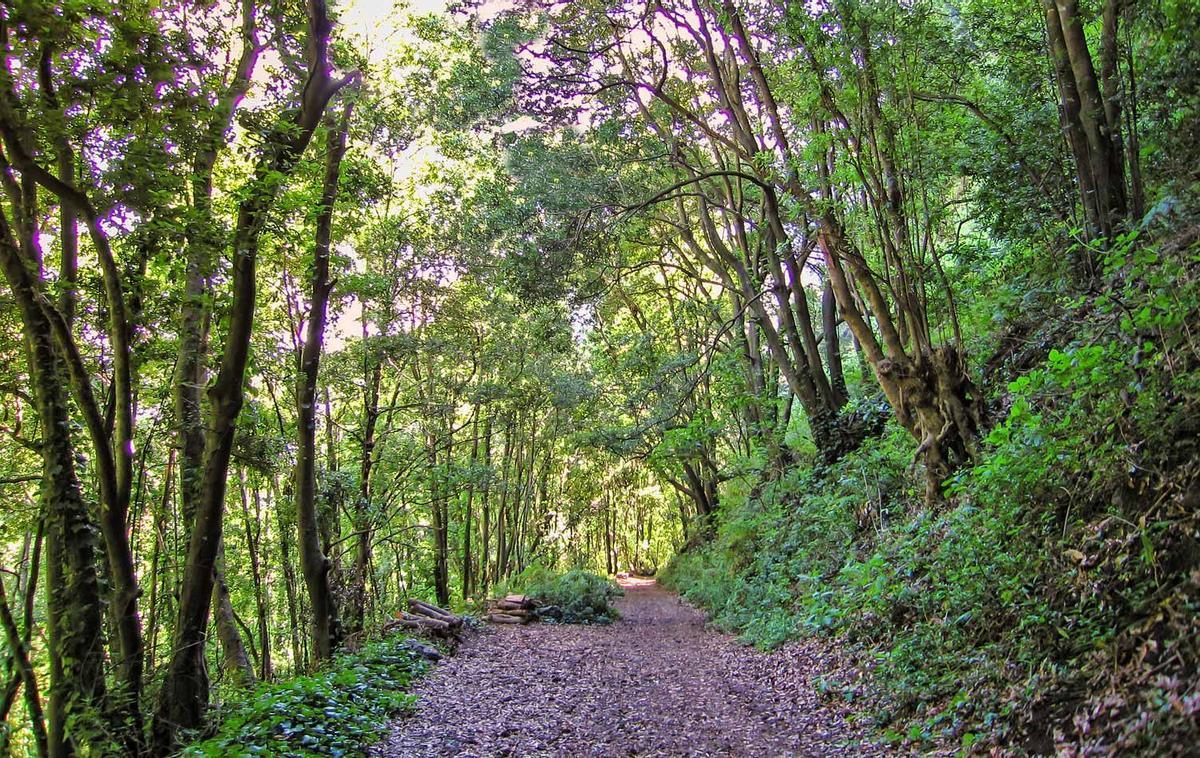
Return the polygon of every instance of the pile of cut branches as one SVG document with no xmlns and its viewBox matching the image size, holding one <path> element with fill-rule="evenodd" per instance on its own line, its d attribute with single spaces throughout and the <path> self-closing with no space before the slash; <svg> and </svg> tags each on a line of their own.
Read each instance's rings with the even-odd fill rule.
<svg viewBox="0 0 1200 758">
<path fill-rule="evenodd" d="M 503 598 L 489 600 L 487 619 L 493 623 L 506 624 L 525 624 L 538 618 L 538 603 L 533 598 L 526 595 L 510 594 Z"/>
<path fill-rule="evenodd" d="M 408 598 L 408 611 L 398 611 L 395 618 L 385 627 L 385 631 L 392 631 L 403 629 L 421 632 L 437 637 L 450 638 L 457 638 L 463 624 L 463 618 L 439 607 L 415 598 Z"/>
</svg>

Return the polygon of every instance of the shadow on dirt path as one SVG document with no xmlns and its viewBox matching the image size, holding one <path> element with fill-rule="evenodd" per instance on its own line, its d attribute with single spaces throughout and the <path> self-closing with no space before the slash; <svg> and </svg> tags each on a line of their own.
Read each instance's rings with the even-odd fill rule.
<svg viewBox="0 0 1200 758">
<path fill-rule="evenodd" d="M 864 755 L 862 747 L 846 747 L 859 735 L 834 708 L 820 702 L 811 682 L 828 666 L 821 643 L 799 643 L 769 654 L 736 644 L 730 637 L 705 628 L 703 615 L 651 580 L 622 580 L 627 595 L 618 603 L 623 618 L 610 626 L 538 625 L 493 628 L 468 640 L 454 657 L 443 662 L 414 688 L 419 700 L 414 712 L 393 722 L 390 736 L 374 749 L 375 756 L 448 756 L 539 755 L 572 756 L 679 755 Z"/>
</svg>

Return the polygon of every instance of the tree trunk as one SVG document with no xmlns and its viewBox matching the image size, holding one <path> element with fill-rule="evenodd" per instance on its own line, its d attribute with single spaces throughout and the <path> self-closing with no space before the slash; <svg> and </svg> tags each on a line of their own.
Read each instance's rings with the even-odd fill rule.
<svg viewBox="0 0 1200 758">
<path fill-rule="evenodd" d="M 140 750 L 141 714 L 139 707 L 143 654 L 141 627 L 137 607 L 139 593 L 127 523 L 132 490 L 134 439 L 133 357 L 130 342 L 131 328 L 122 278 L 100 215 L 87 195 L 72 184 L 72 177 L 60 178 L 40 166 L 26 148 L 25 137 L 8 113 L 0 114 L 0 126 L 9 160 L 21 173 L 22 191 L 11 193 L 14 205 L 32 221 L 36 205 L 36 185 L 45 189 L 70 209 L 61 219 L 67 224 L 61 231 L 68 237 L 74 229 L 76 216 L 84 218 L 99 266 L 107 314 L 106 335 L 110 344 L 111 375 L 110 416 L 103 416 L 95 399 L 91 376 L 72 333 L 69 318 L 52 305 L 48 297 L 38 306 L 62 365 L 62 373 L 81 411 L 92 444 L 100 502 L 98 523 L 107 557 L 111 591 L 107 600 L 114 631 L 115 687 L 108 697 L 108 707 L 115 738 L 131 751 Z M 42 93 L 52 109 L 57 109 L 47 48 L 38 67 Z M 41 265 L 32 225 L 25 223 L 21 244 L 29 261 Z M 66 277 L 75 277 L 75 243 L 64 236 L 62 242 Z M 29 294 L 43 298 L 40 269 L 36 274 L 28 272 Z M 16 259 L 21 255 L 6 221 L 3 233 Z M 60 159 L 71 152 L 61 134 L 56 140 Z M 60 299 L 74 313 L 73 293 Z M 60 169 L 71 165 L 59 160 Z"/>
<path fill-rule="evenodd" d="M 289 637 L 292 649 L 292 672 L 299 672 L 308 666 L 300 632 L 299 617 L 300 613 L 294 565 L 289 547 L 290 537 L 296 527 L 285 516 L 281 505 L 294 502 L 292 497 L 281 495 L 277 482 L 272 477 L 272 500 L 276 516 L 276 530 L 280 553 L 280 563 L 284 576 L 289 625 Z"/>
<path fill-rule="evenodd" d="M 64 366 L 54 345 L 53 328 L 45 309 L 39 305 L 33 259 L 21 254 L 5 216 L 0 212 L 0 262 L 18 308 L 22 324 L 33 398 L 40 422 L 42 467 L 40 507 L 45 522 L 48 641 L 50 677 L 49 698 L 46 716 L 48 755 L 68 755 L 86 746 L 75 741 L 106 727 L 96 722 L 98 715 L 106 712 L 102 608 L 97 567 L 97 526 L 92 520 L 81 491 L 75 466 L 76 456 L 70 433 L 72 427 Z"/>
<path fill-rule="evenodd" d="M 490 558 L 490 523 L 491 517 L 490 510 L 491 488 L 493 477 L 491 449 L 492 445 L 492 428 L 493 420 L 491 414 L 485 420 L 483 436 L 484 442 L 484 463 L 487 479 L 484 484 L 482 494 L 481 519 L 482 523 L 481 534 L 480 579 L 479 587 L 482 593 L 486 594 L 490 586 L 489 562 Z"/>
<path fill-rule="evenodd" d="M 163 701 L 155 726 L 155 750 L 161 754 L 172 750 L 176 726 L 199 727 L 208 698 L 207 670 L 202 656 L 210 598 L 216 575 L 200 580 L 203 586 L 184 589 L 189 568 L 194 574 L 203 567 L 190 565 L 192 554 L 213 569 L 218 538 L 213 540 L 212 513 L 206 513 L 204 529 L 210 533 L 197 536 L 197 515 L 206 492 L 206 444 L 202 397 L 211 313 L 209 286 L 223 240 L 212 202 L 213 172 L 235 112 L 249 88 L 258 53 L 252 2 L 244 2 L 241 32 L 243 49 L 231 79 L 203 130 L 202 141 L 191 163 L 191 209 L 186 226 L 186 267 L 178 330 L 178 356 L 175 367 L 173 397 L 178 448 L 178 484 L 184 528 L 189 544 L 184 571 L 177 573 L 181 600 Z M 172 685 L 180 688 L 168 704 L 165 693 Z M 193 625 L 188 629 L 180 628 L 183 623 Z M 187 607 L 182 602 L 186 593 Z"/>
<path fill-rule="evenodd" d="M 3 628 L 5 638 L 24 689 L 26 706 L 38 756 L 47 756 L 49 752 L 48 740 L 38 684 L 33 665 L 30 658 L 28 641 L 22 637 L 8 603 L 3 581 L 0 579 L 0 624 Z"/>
<path fill-rule="evenodd" d="M 1078 14 L 1078 0 L 1044 0 L 1048 41 L 1061 101 L 1060 118 L 1066 130 L 1074 161 L 1091 238 L 1109 238 L 1121 227 L 1126 213 L 1122 155 L 1114 146 L 1120 144 L 1120 123 L 1109 123 L 1108 118 L 1117 103 L 1107 104 L 1100 91 L 1093 62 Z M 1111 20 L 1114 49 L 1116 30 L 1116 15 Z M 1088 276 L 1094 276 L 1095 272 L 1089 269 Z M 1089 268 L 1095 264 L 1089 260 L 1087 264 Z"/>
<path fill-rule="evenodd" d="M 265 526 L 261 505 L 261 493 L 259 487 L 255 486 L 253 491 L 254 511 L 250 511 L 245 470 L 239 470 L 239 485 L 246 541 L 251 567 L 251 574 L 254 590 L 259 642 L 261 650 L 259 677 L 266 682 L 273 677 L 270 634 L 270 607 L 269 590 L 263 578 L 262 557 L 262 538 Z"/>
<path fill-rule="evenodd" d="M 510 473 L 516 447 L 514 436 L 516 423 L 510 418 L 504 428 L 504 447 L 502 457 L 501 474 L 499 481 L 501 489 L 499 502 L 497 508 L 495 524 L 496 545 L 494 567 L 492 571 L 492 583 L 498 583 L 504 579 L 504 558 L 506 551 L 506 524 L 508 504 L 510 499 Z"/>
<path fill-rule="evenodd" d="M 472 444 L 469 464 L 472 483 L 468 485 L 464 509 L 462 565 L 462 595 L 464 599 L 471 596 L 473 588 L 472 553 L 472 519 L 475 489 L 473 482 L 473 478 L 476 474 L 479 451 L 479 429 L 478 408 L 472 413 Z"/>
<path fill-rule="evenodd" d="M 318 374 L 332 284 L 329 265 L 332 218 L 336 201 L 341 162 L 344 155 L 352 103 L 348 99 L 344 107 L 340 124 L 327 117 L 325 125 L 328 135 L 327 154 L 322 195 L 318 209 L 311 287 L 311 298 L 304 343 L 301 350 L 296 397 L 298 444 L 296 471 L 297 517 L 300 541 L 300 562 L 308 591 L 312 614 L 312 634 L 314 654 L 317 660 L 327 659 L 342 641 L 337 606 L 330 583 L 331 563 L 323 551 L 316 501 L 316 407 Z"/>
<path fill-rule="evenodd" d="M 822 246 L 831 282 L 845 320 L 860 342 L 898 420 L 920 443 L 913 459 L 924 456 L 926 469 L 926 500 L 931 503 L 942 500 L 941 483 L 952 470 L 975 456 L 975 441 L 981 421 L 981 400 L 966 372 L 965 361 L 957 345 L 946 345 L 910 355 L 906 353 L 897 331 L 891 323 L 886 301 L 863 263 L 860 253 L 847 251 L 848 241 L 843 237 L 836 221 L 826 218 L 822 230 Z M 866 290 L 865 300 L 884 334 L 884 344 L 880 344 L 858 308 L 842 260 L 847 261 L 856 281 Z"/>
<path fill-rule="evenodd" d="M 215 622 L 223 656 L 223 668 L 228 681 L 235 687 L 244 688 L 254 684 L 256 679 L 244 641 L 238 627 L 225 576 L 224 544 L 218 546 L 218 552 L 215 565 L 215 580 L 213 586 L 213 599 Z"/>
<path fill-rule="evenodd" d="M 348 629 L 351 634 L 363 632 L 366 612 L 367 584 L 371 554 L 371 480 L 373 469 L 376 441 L 375 436 L 379 413 L 379 390 L 382 373 L 382 363 L 365 350 L 364 364 L 365 384 L 363 400 L 363 427 L 360 457 L 360 474 L 359 493 L 355 511 L 356 546 L 354 559 L 355 563 L 350 592 L 348 620 Z M 366 313 L 364 305 L 363 336 L 366 337 Z"/>
<path fill-rule="evenodd" d="M 211 600 L 216 555 L 222 534 L 222 521 L 228 470 L 238 415 L 242 405 L 256 303 L 256 268 L 260 234 L 280 188 L 304 152 L 331 96 L 347 82 L 331 80 L 328 59 L 328 43 L 331 27 L 324 0 L 308 0 L 307 78 L 301 96 L 301 107 L 288 112 L 264 138 L 262 155 L 239 206 L 233 239 L 232 293 L 227 338 L 217 377 L 208 391 L 211 411 L 205 449 L 202 486 L 184 570 L 172 658 L 162 687 L 154 731 L 154 751 L 163 755 L 175 750 L 177 730 L 198 728 L 203 722 L 208 698 L 208 682 L 204 670 L 203 652 Z"/>
<path fill-rule="evenodd" d="M 1127 79 L 1123 98 L 1126 134 L 1125 147 L 1129 178 L 1129 201 L 1131 218 L 1137 221 L 1145 216 L 1145 190 L 1141 171 L 1137 87 L 1137 74 L 1134 63 L 1133 44 L 1125 44 L 1125 55 Z M 1127 34 L 1135 4 L 1130 0 L 1124 3 L 1123 14 L 1126 18 Z"/>
<path fill-rule="evenodd" d="M 825 351 L 831 383 L 835 393 L 844 405 L 848 397 L 841 352 L 841 347 L 838 331 L 839 324 L 835 294 L 827 274 L 822 287 L 821 299 L 823 336 L 825 343 Z"/>
<path fill-rule="evenodd" d="M 448 525 L 448 498 L 446 490 L 446 481 L 452 458 L 451 453 L 450 440 L 446 444 L 445 465 L 447 472 L 439 471 L 439 458 L 437 452 L 437 436 L 430 436 L 427 444 L 429 448 L 430 488 L 434 545 L 434 584 L 437 601 L 440 606 L 447 607 L 450 602 L 450 594 L 448 568 L 449 564 Z"/>
</svg>

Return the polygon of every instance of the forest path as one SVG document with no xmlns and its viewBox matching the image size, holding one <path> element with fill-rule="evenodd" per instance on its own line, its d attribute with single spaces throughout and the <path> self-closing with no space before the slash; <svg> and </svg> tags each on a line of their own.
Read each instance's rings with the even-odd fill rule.
<svg viewBox="0 0 1200 758">
<path fill-rule="evenodd" d="M 453 657 L 441 663 L 414 687 L 419 699 L 416 710 L 393 723 L 391 733 L 374 751 L 375 756 L 485 756 L 744 755 L 749 756 L 865 754 L 862 748 L 843 747 L 857 733 L 833 707 L 820 703 L 811 681 L 827 668 L 826 652 L 818 642 L 795 644 L 768 654 L 735 643 L 731 638 L 705 628 L 704 616 L 652 580 L 623 580 L 626 594 L 618 603 L 623 618 L 610 626 L 538 625 L 493 628 L 468 640 Z"/>
</svg>

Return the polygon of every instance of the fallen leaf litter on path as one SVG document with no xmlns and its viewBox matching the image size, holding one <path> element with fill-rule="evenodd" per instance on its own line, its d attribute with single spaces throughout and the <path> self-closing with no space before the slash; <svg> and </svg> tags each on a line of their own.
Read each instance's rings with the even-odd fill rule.
<svg viewBox="0 0 1200 758">
<path fill-rule="evenodd" d="M 871 750 L 852 746 L 860 734 L 835 707 L 821 702 L 811 682 L 825 671 L 824 651 L 818 642 L 792 644 L 770 654 L 737 644 L 728 636 L 706 629 L 702 614 L 650 580 L 629 580 L 620 607 L 623 618 L 610 626 L 540 625 L 495 627 L 474 637 L 415 686 L 416 709 L 393 723 L 391 734 L 372 751 L 375 756 L 703 756 L 864 755 Z"/>
</svg>

